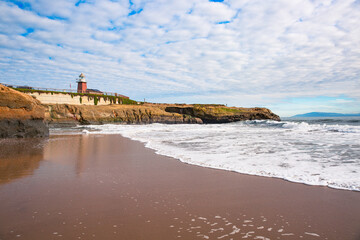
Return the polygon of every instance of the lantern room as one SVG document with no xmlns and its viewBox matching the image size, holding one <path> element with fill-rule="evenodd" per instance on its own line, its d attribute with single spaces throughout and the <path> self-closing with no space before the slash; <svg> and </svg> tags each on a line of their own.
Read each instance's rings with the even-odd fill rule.
<svg viewBox="0 0 360 240">
<path fill-rule="evenodd" d="M 87 83 L 85 77 L 85 76 L 82 72 L 79 76 L 78 80 L 77 78 L 78 82 L 77 80 L 78 85 L 77 92 L 80 93 L 85 93 L 87 89 Z"/>
</svg>

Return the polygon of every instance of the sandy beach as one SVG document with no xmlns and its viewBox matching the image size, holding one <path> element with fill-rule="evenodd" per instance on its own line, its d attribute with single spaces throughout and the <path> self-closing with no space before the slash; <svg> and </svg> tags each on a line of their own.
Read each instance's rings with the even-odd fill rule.
<svg viewBox="0 0 360 240">
<path fill-rule="evenodd" d="M 72 136 L 54 136 L 44 140 L 27 139 L 23 140 L 0 140 L 0 240 L 15 239 L 192 239 L 329 239 L 356 240 L 360 239 L 360 192 L 337 189 L 293 183 L 278 179 L 253 176 L 195 166 L 183 163 L 178 160 L 156 154 L 153 150 L 145 148 L 142 143 L 129 140 L 119 135 L 76 135 Z"/>
</svg>

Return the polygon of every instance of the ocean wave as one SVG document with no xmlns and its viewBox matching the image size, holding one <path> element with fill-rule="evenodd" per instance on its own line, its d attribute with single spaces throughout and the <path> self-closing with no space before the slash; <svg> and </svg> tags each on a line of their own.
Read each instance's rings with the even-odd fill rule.
<svg viewBox="0 0 360 240">
<path fill-rule="evenodd" d="M 360 133 L 360 126 L 335 124 L 329 125 L 324 123 L 322 124 L 310 124 L 307 122 L 302 121 L 302 122 L 285 121 L 279 122 L 267 120 L 253 120 L 251 121 L 245 121 L 244 124 L 251 125 L 261 126 L 266 127 L 282 128 L 287 129 L 291 129 L 297 131 L 309 132 L 318 131 L 340 132 L 347 133 Z"/>
<path fill-rule="evenodd" d="M 131 139 L 143 142 L 146 147 L 153 149 L 159 154 L 177 158 L 184 162 L 196 165 L 254 175 L 280 178 L 305 184 L 326 186 L 343 189 L 360 191 L 360 135 L 359 126 L 341 125 L 313 124 L 303 122 L 254 120 L 256 121 L 249 121 L 225 124 L 211 124 L 195 125 L 187 124 L 171 125 L 161 124 L 139 125 L 117 125 L 113 124 L 101 125 L 94 125 L 78 128 L 78 134 L 119 134 Z"/>
</svg>

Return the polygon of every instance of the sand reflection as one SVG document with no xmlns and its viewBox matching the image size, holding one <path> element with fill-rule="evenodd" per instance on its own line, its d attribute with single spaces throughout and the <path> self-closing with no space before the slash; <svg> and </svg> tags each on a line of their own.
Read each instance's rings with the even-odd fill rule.
<svg viewBox="0 0 360 240">
<path fill-rule="evenodd" d="M 79 136 L 63 137 L 53 137 L 47 145 L 44 152 L 45 158 L 48 161 L 63 165 L 71 165 L 74 170 L 76 175 L 79 176 L 88 169 L 97 166 L 102 153 L 109 151 L 109 148 L 111 148 L 111 142 L 105 141 L 102 136 L 98 136 L 78 135 Z"/>
<path fill-rule="evenodd" d="M 2 139 L 0 142 L 0 184 L 7 183 L 17 179 L 31 175 L 33 175 L 34 171 L 39 167 L 40 163 L 44 158 L 43 150 L 46 140 L 42 139 Z"/>
</svg>

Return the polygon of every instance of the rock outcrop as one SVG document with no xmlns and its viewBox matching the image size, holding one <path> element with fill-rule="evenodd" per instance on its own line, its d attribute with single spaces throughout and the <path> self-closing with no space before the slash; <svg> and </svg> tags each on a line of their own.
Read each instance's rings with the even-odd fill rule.
<svg viewBox="0 0 360 240">
<path fill-rule="evenodd" d="M 174 113 L 186 114 L 196 118 L 200 118 L 204 123 L 226 123 L 239 121 L 250 120 L 262 120 L 267 119 L 271 120 L 280 121 L 280 117 L 272 112 L 266 108 L 246 108 L 228 107 L 221 105 L 197 105 L 189 106 L 186 105 L 182 106 L 170 106 L 165 108 L 165 111 Z"/>
<path fill-rule="evenodd" d="M 44 120 L 45 114 L 45 109 L 39 101 L 28 95 L 14 90 L 4 86 L 0 84 L 0 138 L 11 138 L 15 137 L 19 138 L 30 137 L 44 137 L 49 135 L 49 130 Z"/>
<path fill-rule="evenodd" d="M 92 106 L 76 105 L 57 104 L 53 105 L 47 105 L 46 120 L 51 124 L 91 124 L 114 123 L 139 124 L 158 123 L 166 123 L 170 124 L 183 123 L 202 123 L 201 119 L 186 115 L 177 113 L 173 113 L 167 112 L 162 108 L 143 105 L 114 105 Z"/>
<path fill-rule="evenodd" d="M 265 108 L 240 108 L 210 105 L 185 105 L 163 104 L 126 105 L 87 106 L 79 105 L 56 104 L 54 105 L 47 105 L 46 120 L 51 124 L 69 124 L 74 125 L 79 123 L 84 124 L 120 123 L 131 124 L 166 123 L 174 124 L 183 123 L 225 123 L 237 121 L 261 119 L 280 120 L 280 118 L 269 110 Z"/>
</svg>

